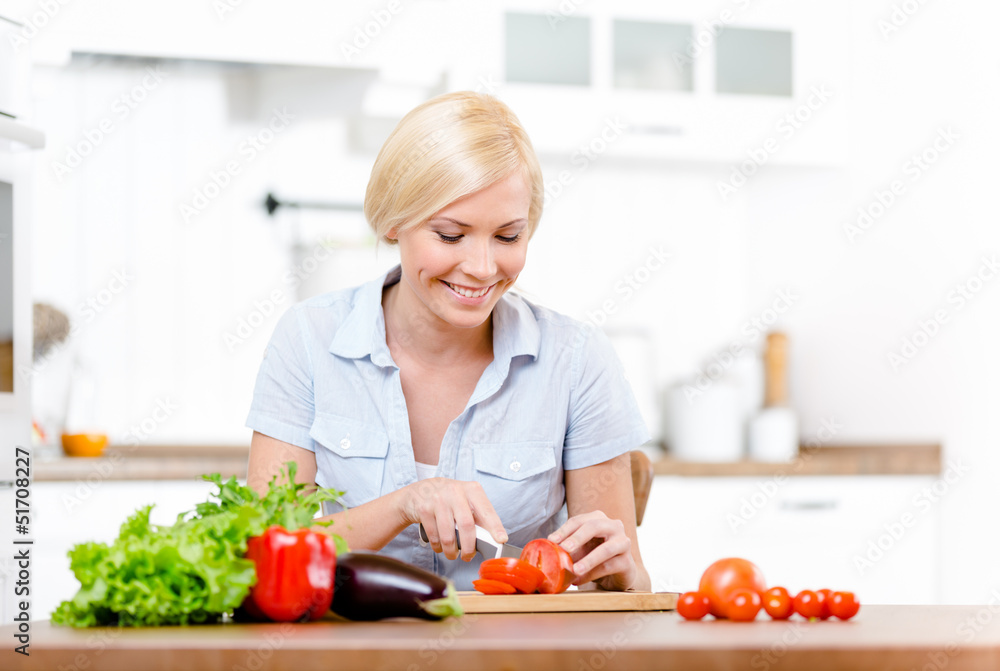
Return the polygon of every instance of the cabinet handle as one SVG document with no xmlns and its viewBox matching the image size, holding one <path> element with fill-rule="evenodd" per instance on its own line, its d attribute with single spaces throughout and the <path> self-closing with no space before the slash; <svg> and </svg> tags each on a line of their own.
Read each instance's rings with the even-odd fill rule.
<svg viewBox="0 0 1000 671">
<path fill-rule="evenodd" d="M 831 510 L 838 508 L 838 501 L 832 500 L 804 500 L 796 501 L 784 500 L 780 502 L 779 506 L 780 510 L 795 511 Z"/>
</svg>

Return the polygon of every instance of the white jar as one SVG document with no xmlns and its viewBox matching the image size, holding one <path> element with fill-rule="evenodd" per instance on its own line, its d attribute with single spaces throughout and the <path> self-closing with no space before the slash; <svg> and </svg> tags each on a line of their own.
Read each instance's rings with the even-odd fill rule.
<svg viewBox="0 0 1000 671">
<path fill-rule="evenodd" d="M 744 415 L 742 411 L 743 397 L 739 387 L 728 380 L 716 380 L 702 391 L 693 385 L 679 385 L 669 388 L 666 393 L 667 439 L 669 454 L 677 460 L 699 462 L 724 462 L 741 460 L 744 455 Z"/>
</svg>

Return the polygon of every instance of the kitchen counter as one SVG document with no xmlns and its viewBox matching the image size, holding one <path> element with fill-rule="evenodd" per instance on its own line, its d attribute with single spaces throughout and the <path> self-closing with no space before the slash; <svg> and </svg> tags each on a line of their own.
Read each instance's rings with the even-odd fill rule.
<svg viewBox="0 0 1000 671">
<path fill-rule="evenodd" d="M 110 446 L 103 457 L 89 458 L 64 457 L 58 448 L 37 448 L 33 463 L 33 477 L 35 481 L 77 481 L 95 477 L 104 480 L 196 480 L 203 474 L 219 472 L 225 480 L 234 475 L 242 479 L 246 477 L 249 448 L 245 446 L 146 445 L 142 446 Z M 936 444 L 915 444 L 911 445 L 853 445 L 801 448 L 799 456 L 790 462 L 780 464 L 748 461 L 716 463 L 678 461 L 665 455 L 653 461 L 656 475 L 698 476 L 847 475 L 937 475 L 941 473 L 941 446 Z"/>
<path fill-rule="evenodd" d="M 908 606 L 868 605 L 852 621 L 807 622 L 797 617 L 787 621 L 771 621 L 763 616 L 751 624 L 711 620 L 686 622 L 673 612 L 481 614 L 440 622 L 405 620 L 371 623 L 325 621 L 306 624 L 232 624 L 136 629 L 67 629 L 43 621 L 31 623 L 30 658 L 13 653 L 13 625 L 1 627 L 3 669 L 20 670 L 75 668 L 97 671 L 256 669 L 294 669 L 304 671 L 399 669 L 439 671 L 477 669 L 619 669 L 626 670 L 664 668 L 701 669 L 833 669 L 878 670 L 928 668 L 956 670 L 1000 668 L 1000 620 L 989 606 Z"/>
</svg>

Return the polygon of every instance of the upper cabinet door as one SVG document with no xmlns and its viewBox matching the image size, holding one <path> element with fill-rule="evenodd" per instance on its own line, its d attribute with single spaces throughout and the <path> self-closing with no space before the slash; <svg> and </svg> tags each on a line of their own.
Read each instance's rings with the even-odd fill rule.
<svg viewBox="0 0 1000 671">
<path fill-rule="evenodd" d="M 758 167 L 767 163 L 835 165 L 845 161 L 846 11 L 834 2 L 821 5 L 779 0 L 760 4 L 737 0 L 717 8 L 684 0 L 668 3 L 611 2 L 565 3 L 546 10 L 521 0 L 490 3 L 491 10 L 480 9 L 469 30 L 478 37 L 475 55 L 450 68 L 450 88 L 482 88 L 486 82 L 513 107 L 527 127 L 539 152 L 565 155 L 601 136 L 611 153 L 642 158 L 736 162 L 754 159 Z"/>
</svg>

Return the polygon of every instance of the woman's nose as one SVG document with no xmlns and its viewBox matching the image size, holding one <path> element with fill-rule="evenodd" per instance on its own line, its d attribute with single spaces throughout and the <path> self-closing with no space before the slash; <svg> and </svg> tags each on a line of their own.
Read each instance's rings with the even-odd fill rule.
<svg viewBox="0 0 1000 671">
<path fill-rule="evenodd" d="M 463 270 L 470 276 L 485 280 L 494 277 L 497 270 L 492 241 L 481 242 L 477 241 L 470 249 L 470 255 L 463 264 Z"/>
</svg>

